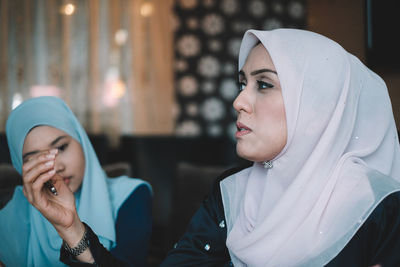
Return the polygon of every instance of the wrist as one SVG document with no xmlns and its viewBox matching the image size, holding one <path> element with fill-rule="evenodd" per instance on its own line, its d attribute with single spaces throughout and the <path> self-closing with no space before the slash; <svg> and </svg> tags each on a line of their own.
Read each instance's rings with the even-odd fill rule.
<svg viewBox="0 0 400 267">
<path fill-rule="evenodd" d="M 78 242 L 76 246 L 70 246 L 64 239 L 62 247 L 63 246 L 65 250 L 75 257 L 79 256 L 80 255 L 85 252 L 85 251 L 89 246 L 88 230 L 86 226 L 83 227 L 85 227 L 83 235 L 79 242 Z"/>
<path fill-rule="evenodd" d="M 71 247 L 75 247 L 79 243 L 83 236 L 86 230 L 86 229 L 85 225 L 81 222 L 78 216 L 77 215 L 73 222 L 69 227 L 62 227 L 61 229 L 57 229 L 57 231 L 62 239 Z"/>
</svg>

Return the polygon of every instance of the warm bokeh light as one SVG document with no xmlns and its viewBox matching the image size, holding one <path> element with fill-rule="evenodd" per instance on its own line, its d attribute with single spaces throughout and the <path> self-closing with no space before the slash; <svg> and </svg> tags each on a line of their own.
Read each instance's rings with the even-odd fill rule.
<svg viewBox="0 0 400 267">
<path fill-rule="evenodd" d="M 128 33 L 127 30 L 123 29 L 120 29 L 116 31 L 115 36 L 115 42 L 120 46 L 126 43 L 128 37 Z"/>
<path fill-rule="evenodd" d="M 102 99 L 103 104 L 107 107 L 113 107 L 117 105 L 120 99 L 124 95 L 126 90 L 126 86 L 124 82 L 123 81 L 119 79 L 114 79 L 116 80 L 110 80 L 105 83 L 105 88 Z"/>
<path fill-rule="evenodd" d="M 73 14 L 75 11 L 75 6 L 72 4 L 71 3 L 64 5 L 62 8 L 62 13 L 69 16 Z"/>
<path fill-rule="evenodd" d="M 119 101 L 124 95 L 126 91 L 126 86 L 124 82 L 120 77 L 119 71 L 117 67 L 112 67 L 107 70 L 105 81 L 104 84 L 104 89 L 102 97 L 102 101 L 105 107 L 113 107 L 117 105 Z"/>
<path fill-rule="evenodd" d="M 146 2 L 142 4 L 140 9 L 140 13 L 143 17 L 147 17 L 152 15 L 154 11 L 154 7 L 152 3 L 148 2 Z"/>
<path fill-rule="evenodd" d="M 115 80 L 111 85 L 111 93 L 114 98 L 118 98 L 118 99 L 122 97 L 125 93 L 126 89 L 125 83 L 121 80 Z"/>
</svg>

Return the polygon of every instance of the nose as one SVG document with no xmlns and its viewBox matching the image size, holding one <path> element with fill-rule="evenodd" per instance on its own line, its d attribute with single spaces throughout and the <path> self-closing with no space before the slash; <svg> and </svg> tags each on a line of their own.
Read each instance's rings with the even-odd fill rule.
<svg viewBox="0 0 400 267">
<path fill-rule="evenodd" d="M 248 113 L 251 112 L 251 107 L 248 94 L 246 88 L 244 88 L 239 94 L 234 101 L 233 104 L 234 109 L 239 113 L 242 111 L 244 111 Z"/>
<path fill-rule="evenodd" d="M 56 156 L 55 161 L 55 170 L 57 174 L 61 174 L 65 169 L 65 165 L 62 160 L 63 159 L 58 156 Z"/>
</svg>

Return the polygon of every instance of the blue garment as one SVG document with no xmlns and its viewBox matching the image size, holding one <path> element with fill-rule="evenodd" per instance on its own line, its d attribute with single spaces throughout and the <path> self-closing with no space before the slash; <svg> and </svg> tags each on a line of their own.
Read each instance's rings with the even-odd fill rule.
<svg viewBox="0 0 400 267">
<path fill-rule="evenodd" d="M 90 248 L 95 264 L 91 264 L 83 263 L 78 261 L 62 247 L 60 250 L 60 260 L 69 266 L 76 267 L 80 267 L 95 266 L 99 267 L 106 266 L 131 266 L 138 267 L 147 266 L 147 253 L 149 246 L 150 237 L 152 225 L 151 220 L 151 205 L 152 199 L 150 189 L 145 185 L 141 185 L 136 188 L 134 192 L 130 195 L 120 208 L 118 214 L 116 224 L 116 233 L 117 245 L 109 251 L 104 248 L 100 243 L 95 233 L 87 225 L 88 233 L 88 239 L 90 244 Z"/>
<path fill-rule="evenodd" d="M 77 211 L 80 219 L 88 224 L 95 231 L 104 247 L 108 249 L 115 247 L 116 241 L 115 222 L 119 208 L 129 195 L 141 184 L 145 184 L 150 188 L 148 184 L 141 180 L 129 178 L 125 176 L 111 179 L 107 179 L 106 175 L 101 167 L 94 150 L 85 131 L 73 113 L 61 99 L 54 97 L 40 97 L 30 99 L 24 102 L 12 111 L 7 121 L 6 132 L 12 163 L 19 173 L 22 173 L 22 151 L 25 138 L 29 131 L 35 126 L 46 125 L 62 130 L 81 144 L 85 158 L 85 168 L 84 177 L 81 188 L 75 194 Z M 53 227 L 24 197 L 21 186 L 16 188 L 12 200 L 0 212 L 0 259 L 8 266 L 66 266 L 59 261 L 59 251 L 62 241 Z"/>
</svg>

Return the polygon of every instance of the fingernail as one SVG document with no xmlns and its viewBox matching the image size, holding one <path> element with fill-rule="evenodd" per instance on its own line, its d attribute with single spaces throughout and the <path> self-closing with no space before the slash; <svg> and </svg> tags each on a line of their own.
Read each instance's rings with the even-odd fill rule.
<svg viewBox="0 0 400 267">
<path fill-rule="evenodd" d="M 58 149 L 52 149 L 48 152 L 51 154 L 55 154 L 54 155 L 57 153 Z"/>
<path fill-rule="evenodd" d="M 49 161 L 45 163 L 45 166 L 52 166 L 54 163 L 54 161 Z"/>
<path fill-rule="evenodd" d="M 49 171 L 49 172 L 47 173 L 51 175 L 55 173 L 55 170 L 53 169 Z"/>
</svg>

